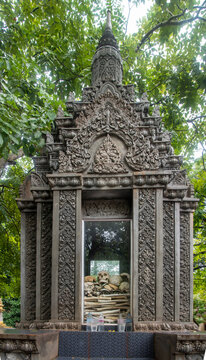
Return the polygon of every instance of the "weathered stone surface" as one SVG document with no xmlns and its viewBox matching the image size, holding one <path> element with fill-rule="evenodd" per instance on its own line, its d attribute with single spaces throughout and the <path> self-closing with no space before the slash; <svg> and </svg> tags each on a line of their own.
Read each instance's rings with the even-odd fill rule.
<svg viewBox="0 0 206 360">
<path fill-rule="evenodd" d="M 16 360 L 33 360 L 31 359 L 40 360 L 51 360 L 55 358 L 58 354 L 58 340 L 59 332 L 55 331 L 42 330 L 37 332 L 29 330 L 23 330 L 9 329 L 7 330 L 0 330 L 0 355 L 3 354 L 3 359 Z"/>
<path fill-rule="evenodd" d="M 21 189 L 18 204 L 22 217 L 22 327 L 77 328 L 83 315 L 81 290 L 84 276 L 82 266 L 82 219 L 133 220 L 131 250 L 132 272 L 131 279 L 125 275 L 114 277 L 105 272 L 99 275 L 97 282 L 89 276 L 85 283 L 88 296 L 98 296 L 103 293 L 110 295 L 121 290 L 119 286 L 127 286 L 124 290 L 128 292 L 126 299 L 129 305 L 129 282 L 131 281 L 131 295 L 135 303 L 133 316 L 136 330 L 154 331 L 159 330 L 181 330 L 191 328 L 191 254 L 191 214 L 195 209 L 198 202 L 184 170 L 180 169 L 182 157 L 174 155 L 169 132 L 163 130 L 159 109 L 156 107 L 149 113 L 149 102 L 146 92 L 141 96 L 140 100 L 136 102 L 133 85 L 122 86 L 122 60 L 109 21 L 92 61 L 92 86 L 83 90 L 82 101 L 75 101 L 74 95 L 70 94 L 66 104 L 68 115 L 60 108 L 52 132 L 46 134 L 46 144 L 41 156 L 34 157 L 35 170 L 25 181 Z"/>
</svg>

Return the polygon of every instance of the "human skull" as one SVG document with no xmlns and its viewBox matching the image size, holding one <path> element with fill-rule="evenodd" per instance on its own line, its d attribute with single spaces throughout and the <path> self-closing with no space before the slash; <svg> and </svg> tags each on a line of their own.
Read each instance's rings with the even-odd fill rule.
<svg viewBox="0 0 206 360">
<path fill-rule="evenodd" d="M 86 296 L 90 296 L 91 295 L 94 288 L 94 284 L 91 282 L 85 282 L 84 284 L 84 288 L 85 294 Z"/>
<path fill-rule="evenodd" d="M 109 283 L 109 273 L 105 271 L 102 271 L 98 273 L 98 278 L 99 282 L 103 280 L 105 281 L 103 282 Z"/>
</svg>

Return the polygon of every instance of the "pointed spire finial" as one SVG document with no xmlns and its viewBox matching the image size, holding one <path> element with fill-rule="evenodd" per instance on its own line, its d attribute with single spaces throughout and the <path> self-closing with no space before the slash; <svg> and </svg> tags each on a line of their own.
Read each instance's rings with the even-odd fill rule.
<svg viewBox="0 0 206 360">
<path fill-rule="evenodd" d="M 107 19 L 106 28 L 112 29 L 111 16 L 111 12 L 109 9 L 107 12 Z"/>
</svg>

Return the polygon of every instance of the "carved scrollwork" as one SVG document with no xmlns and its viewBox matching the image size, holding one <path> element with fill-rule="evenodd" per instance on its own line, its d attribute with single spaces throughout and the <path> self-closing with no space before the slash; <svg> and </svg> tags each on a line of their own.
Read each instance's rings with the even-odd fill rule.
<svg viewBox="0 0 206 360">
<path fill-rule="evenodd" d="M 191 302 L 190 295 L 190 271 L 193 271 L 190 267 L 190 214 L 188 213 L 181 212 L 180 219 L 180 320 L 185 322 L 190 320 L 190 300 Z"/>
<path fill-rule="evenodd" d="M 125 159 L 128 165 L 134 170 L 135 170 L 142 171 L 140 170 L 158 169 L 160 166 L 160 162 L 158 149 L 152 145 L 149 139 L 150 138 L 145 138 L 141 133 L 138 137 L 137 135 L 136 138 L 134 142 L 132 147 L 130 148 L 125 157 Z"/>
<path fill-rule="evenodd" d="M 58 287 L 58 306 L 59 320 L 74 320 L 75 316 L 75 262 L 76 226 L 76 191 L 74 190 L 67 191 L 60 191 L 60 208 L 59 217 L 60 221 L 59 230 L 59 264 Z"/>
<path fill-rule="evenodd" d="M 41 238 L 41 286 L 40 301 L 41 305 L 40 310 L 40 317 L 42 320 L 46 320 L 50 319 L 51 315 L 51 260 L 52 238 L 52 203 L 42 203 L 41 222 L 41 227 L 42 231 Z"/>
<path fill-rule="evenodd" d="M 81 172 L 86 170 L 89 165 L 91 157 L 91 147 L 95 140 L 99 137 L 113 134 L 123 141 L 127 149 L 125 160 L 128 166 L 133 170 L 139 170 L 158 169 L 161 163 L 158 149 L 152 141 L 148 131 L 139 129 L 140 118 L 138 112 L 136 112 L 128 102 L 118 98 L 117 96 L 113 96 L 106 94 L 102 94 L 94 103 L 86 105 L 84 109 L 80 114 L 76 121 L 80 126 L 79 130 L 72 139 L 66 141 L 67 145 L 66 152 L 60 151 L 59 154 L 59 172 Z"/>
<path fill-rule="evenodd" d="M 34 320 L 36 315 L 36 213 L 31 213 L 29 212 L 24 214 L 24 219 L 26 232 L 25 243 L 25 271 L 26 275 L 25 282 L 25 318 L 27 321 Z"/>
<path fill-rule="evenodd" d="M 139 277 L 139 291 L 138 289 L 139 297 L 139 321 L 149 321 L 155 320 L 155 265 L 155 199 L 155 190 L 151 189 L 140 189 L 139 212 Z"/>
<path fill-rule="evenodd" d="M 163 207 L 163 262 L 164 266 L 163 281 L 163 317 L 165 321 L 174 321 L 174 314 L 175 288 L 174 284 L 175 272 L 175 221 L 174 206 L 174 202 L 164 202 Z"/>
<path fill-rule="evenodd" d="M 43 187 L 48 185 L 48 181 L 45 175 L 43 174 L 41 174 L 34 172 L 32 173 L 31 174 L 31 186 L 34 187 Z"/>
</svg>

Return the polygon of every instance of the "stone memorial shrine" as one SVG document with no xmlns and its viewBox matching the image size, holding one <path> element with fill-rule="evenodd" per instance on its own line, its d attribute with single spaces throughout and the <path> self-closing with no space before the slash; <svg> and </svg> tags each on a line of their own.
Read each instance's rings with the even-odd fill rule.
<svg viewBox="0 0 206 360">
<path fill-rule="evenodd" d="M 175 155 L 171 143 L 170 133 L 164 129 L 158 107 L 151 108 L 145 92 L 137 102 L 133 85 L 122 85 L 123 68 L 122 60 L 116 40 L 112 32 L 111 17 L 108 11 L 107 23 L 92 60 L 92 77 L 91 86 L 83 89 L 82 100 L 77 102 L 71 93 L 66 104 L 66 113 L 60 107 L 52 128 L 45 138 L 45 146 L 40 156 L 34 157 L 35 169 L 26 179 L 22 187 L 18 205 L 21 212 L 21 321 L 19 325 L 20 329 L 32 329 L 48 331 L 60 329 L 60 340 L 70 336 L 70 341 L 78 335 L 82 339 L 90 334 L 83 330 L 89 313 L 97 318 L 103 314 L 105 326 L 115 327 L 119 318 L 125 318 L 131 313 L 134 331 L 127 335 L 115 333 L 91 333 L 88 341 L 87 354 L 91 357 L 93 338 L 105 338 L 109 345 L 112 335 L 114 340 L 111 346 L 115 348 L 116 340 L 126 344 L 127 352 L 124 358 L 168 360 L 202 360 L 206 342 L 205 336 L 192 332 L 198 328 L 193 322 L 193 213 L 197 205 L 193 189 L 181 164 L 183 157 Z M 154 336 L 154 353 L 138 356 L 129 351 L 135 348 L 134 344 L 139 333 L 149 337 Z M 96 358 L 107 357 L 101 353 Z M 71 356 L 83 356 L 74 352 Z M 122 357 L 116 353 L 113 358 Z"/>
<path fill-rule="evenodd" d="M 107 25 L 92 61 L 92 77 L 91 86 L 83 90 L 82 101 L 76 101 L 71 93 L 66 104 L 67 116 L 60 107 L 51 132 L 46 135 L 46 144 L 41 155 L 34 158 L 35 171 L 30 174 L 23 185 L 18 205 L 22 215 L 21 254 L 21 326 L 33 325 L 39 327 L 74 329 L 82 325 L 88 309 L 98 314 L 100 305 L 107 318 L 114 322 L 121 309 L 132 314 L 135 330 L 193 329 L 192 282 L 192 261 L 193 213 L 198 201 L 193 196 L 193 189 L 188 180 L 185 171 L 181 167 L 183 157 L 174 155 L 169 132 L 164 130 L 158 108 L 151 109 L 146 93 L 142 95 L 140 101 L 135 101 L 134 85 L 122 86 L 123 69 L 121 56 L 111 28 L 111 20 L 108 16 Z"/>
</svg>

